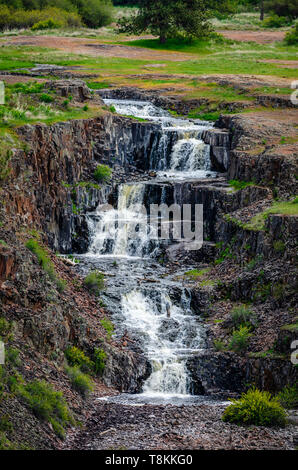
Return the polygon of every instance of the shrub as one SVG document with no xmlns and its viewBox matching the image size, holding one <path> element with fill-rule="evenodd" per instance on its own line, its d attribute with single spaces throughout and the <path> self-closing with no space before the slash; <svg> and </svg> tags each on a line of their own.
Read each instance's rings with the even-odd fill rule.
<svg viewBox="0 0 298 470">
<path fill-rule="evenodd" d="M 277 397 L 273 398 L 268 392 L 255 389 L 252 389 L 243 394 L 239 400 L 232 400 L 232 404 L 227 407 L 222 417 L 223 421 L 238 424 L 264 426 L 284 426 L 286 423 L 286 414 Z"/>
<path fill-rule="evenodd" d="M 0 337 L 4 337 L 9 334 L 12 328 L 12 324 L 8 322 L 5 318 L 1 317 L 0 318 Z"/>
<path fill-rule="evenodd" d="M 291 409 L 298 408 L 298 384 L 296 383 L 295 385 L 291 387 L 289 386 L 284 388 L 277 396 L 282 406 L 286 408 Z"/>
<path fill-rule="evenodd" d="M 49 19 L 37 22 L 31 28 L 32 31 L 44 30 L 49 29 L 57 29 L 62 27 L 63 25 L 61 22 L 53 20 L 54 19 L 50 18 Z"/>
<path fill-rule="evenodd" d="M 297 45 L 298 43 L 298 23 L 296 23 L 295 28 L 294 28 L 286 34 L 285 39 L 286 44 L 291 45 Z"/>
<path fill-rule="evenodd" d="M 100 293 L 104 288 L 104 274 L 99 271 L 96 270 L 91 272 L 85 277 L 84 281 L 84 285 L 92 292 L 96 295 L 99 295 Z"/>
<path fill-rule="evenodd" d="M 65 354 L 66 357 L 68 362 L 71 366 L 77 366 L 81 369 L 86 372 L 88 371 L 92 371 L 94 367 L 94 364 L 88 356 L 83 351 L 78 348 L 74 346 L 73 346 L 66 349 Z"/>
<path fill-rule="evenodd" d="M 53 102 L 53 97 L 46 93 L 42 93 L 40 96 L 39 100 L 46 103 L 50 103 Z"/>
<path fill-rule="evenodd" d="M 33 28 L 33 30 L 44 29 L 50 27 L 67 27 L 71 28 L 76 27 L 80 27 L 82 23 L 80 16 L 75 12 L 69 12 L 54 6 L 41 9 L 33 9 L 31 10 L 7 8 L 6 6 L 0 5 L 0 29 L 27 28 Z"/>
<path fill-rule="evenodd" d="M 93 391 L 93 385 L 92 381 L 89 376 L 83 373 L 79 368 L 80 367 L 74 366 L 76 367 L 68 367 L 66 368 L 66 372 L 70 379 L 71 383 L 73 389 L 77 391 L 84 397 L 86 397 L 89 393 Z"/>
<path fill-rule="evenodd" d="M 240 305 L 233 308 L 231 312 L 231 317 L 233 322 L 235 326 L 244 325 L 242 324 L 247 325 L 251 324 L 251 320 L 253 316 L 253 312 L 250 310 L 248 306 L 244 305 Z"/>
<path fill-rule="evenodd" d="M 225 349 L 225 345 L 224 341 L 216 339 L 213 342 L 215 350 L 218 351 L 224 351 Z"/>
<path fill-rule="evenodd" d="M 100 182 L 104 182 L 106 183 L 110 181 L 112 174 L 112 169 L 106 165 L 100 164 L 100 166 L 99 164 L 94 172 L 94 177 L 96 181 Z"/>
<path fill-rule="evenodd" d="M 106 330 L 108 338 L 111 339 L 111 337 L 114 331 L 114 326 L 112 322 L 108 319 L 107 318 L 103 318 L 100 322 L 104 329 Z"/>
<path fill-rule="evenodd" d="M 45 381 L 35 380 L 25 386 L 20 386 L 18 390 L 19 395 L 24 399 L 26 403 L 33 411 L 37 418 L 50 422 L 52 425 L 54 430 L 60 437 L 64 438 L 64 426 L 68 424 L 75 424 L 62 393 L 57 391 L 49 384 Z"/>
<path fill-rule="evenodd" d="M 103 372 L 105 368 L 105 363 L 107 356 L 107 355 L 103 349 L 97 348 L 94 352 L 95 374 L 96 373 L 97 375 L 101 375 Z"/>
<path fill-rule="evenodd" d="M 32 253 L 36 255 L 39 263 L 45 271 L 49 276 L 52 281 L 55 282 L 58 291 L 62 293 L 66 286 L 66 281 L 59 278 L 56 274 L 54 266 L 51 260 L 46 252 L 43 247 L 41 247 L 36 239 L 30 239 L 26 244 L 26 246 Z"/>
<path fill-rule="evenodd" d="M 289 25 L 291 22 L 285 17 L 274 14 L 274 15 L 271 16 L 267 18 L 263 21 L 263 26 L 267 28 L 277 28 Z"/>
<path fill-rule="evenodd" d="M 112 16 L 112 4 L 110 0 L 84 0 L 84 1 L 79 9 L 79 11 L 85 24 L 89 27 L 94 28 L 100 27 L 108 25 L 112 22 L 113 17 Z"/>
<path fill-rule="evenodd" d="M 252 336 L 250 332 L 250 328 L 246 326 L 240 326 L 239 329 L 235 329 L 233 332 L 231 340 L 229 345 L 230 349 L 236 352 L 241 352 L 247 349 L 248 343 L 249 338 Z"/>
</svg>

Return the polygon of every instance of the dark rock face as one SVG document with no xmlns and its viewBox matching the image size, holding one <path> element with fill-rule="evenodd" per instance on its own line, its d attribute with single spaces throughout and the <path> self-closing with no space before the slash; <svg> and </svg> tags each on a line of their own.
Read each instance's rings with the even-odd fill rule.
<svg viewBox="0 0 298 470">
<path fill-rule="evenodd" d="M 252 383 L 261 390 L 267 390 L 273 392 L 279 392 L 286 386 L 293 386 L 298 381 L 297 365 L 296 367 L 291 363 L 289 358 L 286 359 L 282 358 L 260 358 L 258 359 L 248 359 L 246 363 L 246 379 L 248 383 Z"/>
<path fill-rule="evenodd" d="M 211 169 L 215 171 L 221 172 L 225 172 L 228 170 L 230 162 L 230 135 L 228 131 L 220 129 L 214 128 L 203 131 L 202 135 L 202 139 L 205 143 L 210 145 Z"/>
<path fill-rule="evenodd" d="M 107 348 L 107 358 L 103 378 L 104 382 L 109 386 L 115 386 L 120 392 L 135 393 L 140 393 L 144 382 L 150 375 L 152 370 L 150 363 L 141 353 L 131 352 L 126 350 L 122 352 L 111 348 Z"/>
<path fill-rule="evenodd" d="M 200 394 L 213 395 L 232 393 L 241 393 L 244 389 L 245 369 L 241 365 L 239 357 L 232 353 L 216 353 L 211 351 L 207 351 L 189 360 L 187 365 L 190 372 L 190 376 L 192 381 L 192 392 L 195 394 Z"/>
<path fill-rule="evenodd" d="M 297 194 L 297 181 L 294 176 L 297 172 L 297 146 L 294 144 L 272 144 L 273 140 L 278 141 L 284 136 L 289 136 L 293 135 L 293 126 L 260 117 L 238 115 L 230 116 L 221 115 L 220 119 L 215 123 L 215 127 L 223 129 L 228 129 L 230 134 L 230 165 L 228 169 L 228 179 L 237 179 L 247 181 L 254 181 L 263 185 L 276 186 L 282 193 L 289 194 Z"/>
</svg>

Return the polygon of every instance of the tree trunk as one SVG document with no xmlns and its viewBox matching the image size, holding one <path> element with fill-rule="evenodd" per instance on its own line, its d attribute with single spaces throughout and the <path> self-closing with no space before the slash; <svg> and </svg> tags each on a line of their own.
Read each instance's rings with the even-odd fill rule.
<svg viewBox="0 0 298 470">
<path fill-rule="evenodd" d="M 166 35 L 164 34 L 160 34 L 160 36 L 159 40 L 161 44 L 165 44 L 166 42 Z"/>
<path fill-rule="evenodd" d="M 264 0 L 261 0 L 260 5 L 260 20 L 263 21 L 264 19 Z"/>
</svg>

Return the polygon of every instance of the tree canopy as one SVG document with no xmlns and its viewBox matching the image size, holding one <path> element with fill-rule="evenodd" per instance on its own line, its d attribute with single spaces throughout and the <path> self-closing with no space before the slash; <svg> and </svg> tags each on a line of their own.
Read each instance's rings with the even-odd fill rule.
<svg viewBox="0 0 298 470">
<path fill-rule="evenodd" d="M 159 36 L 161 43 L 165 43 L 168 38 L 177 36 L 177 34 L 182 34 L 189 38 L 195 38 L 206 37 L 212 29 L 208 19 L 217 11 L 225 12 L 232 10 L 232 3 L 228 0 L 138 0 L 139 9 L 137 13 L 128 18 L 122 18 L 118 24 L 119 32 L 124 32 L 130 34 L 140 34 L 146 31 L 151 33 L 156 36 Z"/>
</svg>

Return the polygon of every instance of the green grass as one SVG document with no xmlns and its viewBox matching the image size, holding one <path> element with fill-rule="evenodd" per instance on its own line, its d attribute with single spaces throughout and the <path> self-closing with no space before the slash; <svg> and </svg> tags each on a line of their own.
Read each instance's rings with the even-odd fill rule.
<svg viewBox="0 0 298 470">
<path fill-rule="evenodd" d="M 74 420 L 69 410 L 66 402 L 63 396 L 62 392 L 56 391 L 51 385 L 44 381 L 35 380 L 25 385 L 18 386 L 18 395 L 24 400 L 27 405 L 39 419 L 44 420 L 52 424 L 54 430 L 59 437 L 64 438 L 65 436 L 65 425 L 74 424 Z"/>
<path fill-rule="evenodd" d="M 254 186 L 256 184 L 253 182 L 249 182 L 237 180 L 231 180 L 230 179 L 229 184 L 234 190 L 238 191 L 250 186 Z"/>
<path fill-rule="evenodd" d="M 96 270 L 91 272 L 86 276 L 84 280 L 84 284 L 90 292 L 91 292 L 98 296 L 100 293 L 104 288 L 104 274 L 99 271 Z"/>
<path fill-rule="evenodd" d="M 100 322 L 103 327 L 106 331 L 107 333 L 108 339 L 111 339 L 112 335 L 114 331 L 114 326 L 112 322 L 107 318 L 104 318 L 100 320 Z"/>
<path fill-rule="evenodd" d="M 78 392 L 85 398 L 92 392 L 94 388 L 93 383 L 90 377 L 82 372 L 79 367 L 75 366 L 73 367 L 66 367 L 66 372 L 70 379 L 72 388 Z"/>
<path fill-rule="evenodd" d="M 279 214 L 291 216 L 298 216 L 298 196 L 294 200 L 288 201 L 280 201 L 275 202 L 272 206 L 268 208 L 263 212 L 258 214 L 251 219 L 249 223 L 243 225 L 243 229 L 255 230 L 257 231 L 264 230 L 265 226 L 265 222 L 269 215 L 274 214 Z"/>
<path fill-rule="evenodd" d="M 195 269 L 185 272 L 184 276 L 194 279 L 196 279 L 208 273 L 211 269 L 212 268 L 205 268 L 200 270 L 196 269 Z"/>
<path fill-rule="evenodd" d="M 36 239 L 31 239 L 26 243 L 26 247 L 37 257 L 38 262 L 46 273 L 48 274 L 50 279 L 56 284 L 57 289 L 60 293 L 63 292 L 66 286 L 66 281 L 63 280 L 56 274 L 54 265 L 46 251 L 39 243 Z"/>
</svg>

